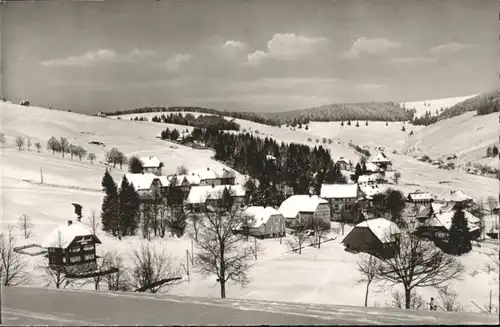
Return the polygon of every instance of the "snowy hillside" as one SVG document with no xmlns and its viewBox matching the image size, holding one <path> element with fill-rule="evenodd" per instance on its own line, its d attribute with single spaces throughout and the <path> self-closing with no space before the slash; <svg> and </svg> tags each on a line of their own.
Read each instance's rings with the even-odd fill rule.
<svg viewBox="0 0 500 327">
<path fill-rule="evenodd" d="M 434 115 L 436 110 L 440 111 L 441 108 L 445 109 L 465 100 L 473 97 L 477 95 L 469 95 L 467 96 L 453 97 L 447 98 L 419 101 L 403 102 L 399 104 L 403 106 L 407 109 L 415 109 L 416 111 L 415 116 L 419 116 L 424 115 L 426 111 L 430 111 Z"/>
<path fill-rule="evenodd" d="M 454 154 L 458 157 L 456 162 L 462 164 L 469 162 L 478 162 L 491 165 L 493 167 L 498 167 L 498 158 L 486 158 L 486 152 L 487 148 L 495 144 L 498 146 L 498 113 L 481 116 L 476 115 L 475 112 L 469 112 L 464 114 L 437 122 L 422 129 L 417 133 L 408 139 L 403 148 L 409 154 L 423 155 L 425 154 L 434 159 L 442 158 Z"/>
<path fill-rule="evenodd" d="M 7 143 L 1 146 L 1 230 L 5 231 L 8 225 L 15 225 L 19 216 L 25 212 L 31 217 L 35 226 L 35 237 L 18 243 L 38 243 L 57 226 L 75 217 L 71 203 L 83 204 L 83 216 L 88 217 L 94 208 L 99 216 L 102 199 L 101 182 L 105 166 L 97 162 L 103 160 L 104 153 L 115 146 L 128 155 L 154 155 L 165 163 L 164 172 L 174 172 L 178 165 L 185 165 L 189 170 L 207 167 L 222 167 L 220 163 L 209 158 L 213 155 L 211 150 L 196 150 L 156 138 L 164 128 L 189 128 L 176 125 L 92 117 L 73 113 L 1 103 L 2 131 L 7 137 Z M 250 272 L 251 283 L 245 287 L 234 283 L 228 284 L 228 296 L 247 299 L 354 305 L 363 305 L 365 285 L 355 283 L 360 277 L 356 269 L 358 256 L 344 251 L 338 226 L 328 236 L 335 239 L 318 249 L 309 247 L 300 255 L 289 251 L 286 240 L 268 239 L 258 241 L 264 249 Z M 333 157 L 346 156 L 357 160 L 358 156 L 345 144 L 352 138 L 353 143 L 374 145 L 379 142 L 388 145 L 391 139 L 403 138 L 399 128 L 400 122 L 389 128 L 374 123 L 368 127 L 349 127 L 364 132 L 353 132 L 311 124 L 310 130 L 291 130 L 284 127 L 273 127 L 236 119 L 246 131 L 262 137 L 268 136 L 284 142 L 297 142 L 313 145 L 307 138 L 318 139 L 324 133 L 334 141 L 326 146 L 331 149 Z M 461 188 L 477 198 L 498 194 L 498 185 L 495 179 L 470 175 L 457 171 L 443 171 L 404 155 L 387 153 L 394 160 L 394 167 L 401 172 L 400 189 L 406 192 L 416 189 L 429 190 L 440 196 L 446 196 L 452 188 Z M 465 275 L 464 280 L 455 282 L 452 287 L 459 293 L 459 300 L 471 311 L 477 311 L 469 302 L 474 301 L 482 306 L 488 303 L 489 289 L 493 289 L 493 297 L 498 299 L 498 273 L 482 271 L 492 249 L 486 246 L 460 257 L 468 271 L 479 270 L 480 278 Z M 96 154 L 98 158 L 95 163 L 52 154 L 44 148 L 50 136 L 62 136 Z M 219 292 L 215 277 L 204 278 L 195 270 L 190 277 L 190 282 L 184 281 L 170 290 L 171 294 L 217 297 Z M 192 249 L 189 235 L 179 238 L 169 236 L 151 241 L 156 246 L 165 248 L 177 266 L 185 262 L 185 251 Z M 97 250 L 117 251 L 130 263 L 130 249 L 139 248 L 141 237 L 124 237 L 122 241 L 98 231 L 97 235 L 103 243 Z M 35 149 L 18 151 L 14 142 L 16 136 L 28 137 L 43 144 L 40 154 Z M 369 306 L 384 306 L 392 300 L 388 291 L 370 294 Z M 126 164 L 123 169 L 113 168 L 112 175 L 117 182 L 127 169 Z M 426 299 L 437 294 L 433 289 L 417 290 Z M 104 148 L 88 144 L 91 140 L 107 143 Z M 45 282 L 39 271 L 34 284 L 39 285 Z M 35 268 L 40 262 L 36 256 L 31 263 Z M 45 185 L 39 185 L 41 168 Z M 369 144 L 372 131 L 378 136 Z"/>
</svg>

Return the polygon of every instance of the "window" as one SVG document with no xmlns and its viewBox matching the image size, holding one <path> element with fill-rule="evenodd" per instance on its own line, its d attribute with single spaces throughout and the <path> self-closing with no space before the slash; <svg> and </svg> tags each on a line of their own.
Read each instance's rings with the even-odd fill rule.
<svg viewBox="0 0 500 327">
<path fill-rule="evenodd" d="M 95 255 L 93 254 L 88 254 L 84 256 L 84 259 L 85 261 L 89 260 L 93 260 L 95 257 Z"/>
<path fill-rule="evenodd" d="M 93 250 L 94 248 L 94 244 L 88 244 L 86 245 L 85 245 L 83 249 L 86 251 Z"/>
<path fill-rule="evenodd" d="M 79 252 L 80 251 L 80 247 L 78 246 L 73 246 L 75 247 L 71 247 L 69 250 L 70 254 L 71 253 Z"/>
<path fill-rule="evenodd" d="M 79 256 L 72 256 L 68 259 L 70 259 L 70 263 L 74 263 L 79 262 L 81 261 L 81 257 Z"/>
</svg>

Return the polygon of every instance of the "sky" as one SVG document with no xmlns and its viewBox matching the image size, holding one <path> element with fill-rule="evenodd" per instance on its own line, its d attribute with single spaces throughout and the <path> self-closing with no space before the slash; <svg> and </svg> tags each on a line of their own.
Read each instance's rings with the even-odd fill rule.
<svg viewBox="0 0 500 327">
<path fill-rule="evenodd" d="M 37 105 L 86 113 L 132 109 L 137 107 L 187 105 L 239 111 L 273 112 L 306 108 L 332 103 L 384 101 L 415 101 L 469 95 L 489 91 L 498 87 L 498 11 L 496 0 L 208 0 L 126 0 L 79 2 L 61 1 L 9 2 L 0 5 L 0 24 L 2 72 L 1 80 L 2 96 L 16 102 L 25 99 Z"/>
</svg>

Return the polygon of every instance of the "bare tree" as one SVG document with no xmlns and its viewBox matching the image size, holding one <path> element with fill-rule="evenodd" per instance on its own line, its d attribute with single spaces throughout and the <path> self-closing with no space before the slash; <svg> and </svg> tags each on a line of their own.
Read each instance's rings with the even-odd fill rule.
<svg viewBox="0 0 500 327">
<path fill-rule="evenodd" d="M 20 152 L 23 147 L 25 143 L 25 141 L 23 137 L 19 136 L 17 136 L 15 140 L 16 144 L 17 147 Z"/>
<path fill-rule="evenodd" d="M 415 290 L 413 290 L 410 295 L 409 308 L 410 309 L 420 310 L 424 308 L 425 304 L 425 302 L 421 296 L 417 294 Z M 392 297 L 392 300 L 391 307 L 398 308 L 403 308 L 407 306 L 404 294 L 398 291 L 396 291 L 391 293 Z"/>
<path fill-rule="evenodd" d="M 95 209 L 92 209 L 89 217 L 87 217 L 87 224 L 90 228 L 92 232 L 93 235 L 96 235 L 96 233 L 100 226 L 100 218 L 97 214 Z"/>
<path fill-rule="evenodd" d="M 176 171 L 176 175 L 184 175 L 188 174 L 188 170 L 185 165 L 181 165 L 177 167 Z"/>
<path fill-rule="evenodd" d="M 118 269 L 118 271 L 114 273 L 105 275 L 103 276 L 103 280 L 107 287 L 108 291 L 129 291 L 131 286 L 130 283 L 130 277 L 124 265 L 122 256 L 115 252 L 106 252 L 105 257 L 107 266 L 103 267 L 106 269 L 113 267 Z"/>
<path fill-rule="evenodd" d="M 132 270 L 132 281 L 135 287 L 139 289 L 148 289 L 152 293 L 156 293 L 162 290 L 166 290 L 167 286 L 171 285 L 170 280 L 180 275 L 180 268 L 172 269 L 170 257 L 163 248 L 159 251 L 148 242 L 143 241 L 139 249 L 133 249 L 132 254 L 133 267 Z M 158 283 L 160 285 L 154 285 Z"/>
<path fill-rule="evenodd" d="M 30 149 L 32 145 L 32 140 L 29 138 L 27 138 L 26 143 L 28 151 L 30 151 Z"/>
<path fill-rule="evenodd" d="M 70 144 L 69 147 L 69 151 L 71 158 L 72 161 L 74 157 L 76 154 L 77 156 L 78 151 L 78 147 L 76 145 L 72 144 Z"/>
<path fill-rule="evenodd" d="M 393 256 L 389 258 L 380 258 L 378 262 L 377 273 L 377 279 L 384 281 L 385 285 L 391 287 L 398 284 L 403 284 L 405 295 L 405 305 L 408 310 L 411 306 L 411 293 L 415 288 L 422 287 L 433 287 L 438 289 L 444 284 L 455 278 L 459 278 L 464 271 L 463 267 L 455 258 L 444 253 L 431 242 L 415 235 L 415 224 L 410 223 L 400 227 L 401 232 L 395 243 L 398 245 L 393 248 Z"/>
<path fill-rule="evenodd" d="M 60 267 L 55 267 L 51 266 L 45 258 L 43 258 L 43 263 L 39 264 L 39 269 L 42 269 L 46 273 L 45 277 L 47 280 L 46 288 L 52 284 L 58 289 L 65 288 L 74 282 L 75 280 L 67 278 L 64 270 Z"/>
<path fill-rule="evenodd" d="M 243 286 L 250 282 L 247 273 L 251 266 L 248 262 L 254 254 L 245 243 L 242 235 L 234 232 L 240 225 L 244 216 L 243 212 L 237 208 L 232 208 L 229 210 L 223 210 L 220 208 L 216 208 L 211 212 L 207 210 L 203 219 L 199 221 L 200 225 L 200 233 L 196 242 L 200 250 L 196 255 L 196 261 L 201 273 L 206 276 L 217 275 L 217 281 L 220 285 L 220 290 L 221 298 L 226 298 L 226 283 L 230 280 L 238 282 Z"/>
<path fill-rule="evenodd" d="M 366 308 L 368 303 L 369 289 L 371 284 L 377 276 L 377 260 L 374 256 L 367 254 L 362 254 L 360 260 L 357 265 L 358 267 L 358 271 L 362 274 L 362 278 L 357 281 L 357 283 L 366 283 L 366 287 L 365 300 L 364 304 Z"/>
<path fill-rule="evenodd" d="M 86 156 L 87 152 L 88 151 L 83 148 L 84 147 L 78 146 L 77 149 L 76 155 L 77 155 L 80 161 Z"/>
<path fill-rule="evenodd" d="M 5 144 L 6 142 L 6 138 L 4 133 L 0 133 L 0 144 Z"/>
<path fill-rule="evenodd" d="M 62 154 L 63 159 L 64 158 L 64 154 L 69 151 L 69 144 L 68 140 L 64 137 L 60 137 L 59 143 L 60 147 L 60 150 Z"/>
<path fill-rule="evenodd" d="M 30 217 L 25 213 L 23 213 L 18 219 L 18 228 L 23 232 L 25 239 L 27 239 L 32 236 L 32 229 L 34 226 Z"/>
<path fill-rule="evenodd" d="M 306 224 L 303 222 L 298 222 L 294 227 L 294 231 L 292 234 L 293 238 L 287 242 L 288 246 L 292 251 L 297 252 L 297 250 L 299 255 L 301 254 L 304 243 L 308 238 L 308 236 L 305 231 L 306 231 Z"/>
<path fill-rule="evenodd" d="M 4 233 L 0 234 L 0 276 L 2 285 L 7 286 L 15 286 L 30 283 L 32 275 L 28 269 L 28 265 L 20 253 L 15 252 L 14 248 L 16 244 L 15 237 L 13 234 L 14 227 L 9 225 L 8 229 L 8 233 L 6 236 Z"/>
<path fill-rule="evenodd" d="M 331 228 L 330 222 L 323 219 L 319 217 L 313 217 L 312 221 L 313 231 L 314 231 L 315 243 L 317 245 L 318 249 L 321 248 L 321 244 L 324 233 Z"/>
<path fill-rule="evenodd" d="M 92 164 L 93 162 L 96 158 L 96 155 L 93 153 L 89 153 L 87 157 L 87 159 L 91 161 Z"/>
<path fill-rule="evenodd" d="M 401 176 L 400 172 L 396 172 L 394 175 L 394 178 L 395 184 L 398 184 L 399 180 L 400 180 Z"/>
<path fill-rule="evenodd" d="M 35 146 L 37 150 L 37 152 L 40 152 L 41 147 L 41 143 L 40 142 L 36 142 L 35 145 Z"/>
<path fill-rule="evenodd" d="M 56 151 L 61 151 L 61 145 L 59 141 L 54 137 L 52 136 L 47 142 L 47 148 L 53 152 L 53 156 L 54 155 Z"/>
<path fill-rule="evenodd" d="M 126 161 L 127 163 L 127 157 L 120 151 L 117 155 L 116 161 L 117 161 L 118 164 L 119 162 L 120 168 L 121 170 L 123 165 Z"/>
<path fill-rule="evenodd" d="M 443 310 L 453 312 L 457 312 L 462 310 L 460 309 L 462 309 L 460 305 L 457 301 L 458 293 L 449 288 L 449 285 L 445 285 L 438 290 L 438 294 L 439 298 L 440 306 Z"/>
</svg>

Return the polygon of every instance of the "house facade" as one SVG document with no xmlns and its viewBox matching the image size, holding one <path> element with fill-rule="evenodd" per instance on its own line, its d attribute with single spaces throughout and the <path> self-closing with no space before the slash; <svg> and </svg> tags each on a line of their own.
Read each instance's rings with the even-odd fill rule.
<svg viewBox="0 0 500 327">
<path fill-rule="evenodd" d="M 246 189 L 241 185 L 215 185 L 213 186 L 203 185 L 192 186 L 185 201 L 186 208 L 193 212 L 202 212 L 209 207 L 215 208 L 220 206 L 223 200 L 224 191 L 226 188 L 231 196 L 234 206 L 243 206 L 246 201 Z"/>
<path fill-rule="evenodd" d="M 200 177 L 200 181 L 199 185 L 208 185 L 212 186 L 212 185 L 216 186 L 221 185 L 235 185 L 235 181 L 236 175 L 234 172 L 224 168 L 221 171 L 217 171 L 209 167 L 192 172 Z"/>
<path fill-rule="evenodd" d="M 385 171 L 391 171 L 392 169 L 392 162 L 383 152 L 379 152 L 375 157 L 371 159 L 371 162 L 376 165 L 381 169 Z"/>
<path fill-rule="evenodd" d="M 419 190 L 416 191 L 408 194 L 406 201 L 410 203 L 417 204 L 428 204 L 433 203 L 434 199 L 431 194 L 427 192 L 423 192 Z"/>
<path fill-rule="evenodd" d="M 326 200 L 328 204 L 328 209 L 332 211 L 331 220 L 336 221 L 341 220 L 344 213 L 344 218 L 350 219 L 354 219 L 355 215 L 351 213 L 355 204 L 362 196 L 361 190 L 357 184 L 322 184 L 320 192 L 320 197 Z"/>
<path fill-rule="evenodd" d="M 329 225 L 330 219 L 330 209 L 327 201 L 316 195 L 293 195 L 282 202 L 278 211 L 282 214 L 286 221 L 287 226 L 291 227 L 297 224 L 302 223 L 307 225 L 311 224 L 313 218 L 322 219 L 325 223 Z"/>
<path fill-rule="evenodd" d="M 282 214 L 277 210 L 271 207 L 253 206 L 247 208 L 244 212 L 247 216 L 253 219 L 249 225 L 248 235 L 249 235 L 261 238 L 269 238 L 280 237 L 285 236 L 286 232 L 286 221 Z"/>
<path fill-rule="evenodd" d="M 373 219 L 367 220 L 356 225 L 347 236 L 343 239 L 342 243 L 344 244 L 346 251 L 357 252 L 362 252 L 370 254 L 380 258 L 389 258 L 399 251 L 399 240 L 400 231 L 396 224 L 384 218 L 377 218 Z"/>
<path fill-rule="evenodd" d="M 139 196 L 141 202 L 146 203 L 152 202 L 162 196 L 163 196 L 164 188 L 161 181 L 160 177 L 155 175 L 151 173 L 127 173 L 125 176 L 131 185 L 133 185 Z"/>
<path fill-rule="evenodd" d="M 76 274 L 97 270 L 96 253 L 95 245 L 102 243 L 85 225 L 79 222 L 73 223 L 70 219 L 67 225 L 61 226 L 56 229 L 46 237 L 41 246 L 48 250 L 47 256 L 50 268 L 59 271 L 70 274 Z"/>
<path fill-rule="evenodd" d="M 453 218 L 455 211 L 451 209 L 446 210 L 436 210 L 428 217 L 419 219 L 419 223 L 417 227 L 417 231 L 420 236 L 434 241 L 443 242 L 447 242 L 449 238 L 449 232 L 451 228 Z M 478 239 L 481 235 L 481 221 L 466 210 L 463 210 L 464 214 L 467 220 L 469 229 L 470 236 L 474 240 Z"/>
<path fill-rule="evenodd" d="M 151 156 L 147 157 L 142 157 L 139 159 L 141 162 L 143 169 L 143 173 L 151 173 L 155 175 L 160 176 L 162 175 L 162 170 L 163 164 L 158 158 Z"/>
</svg>

